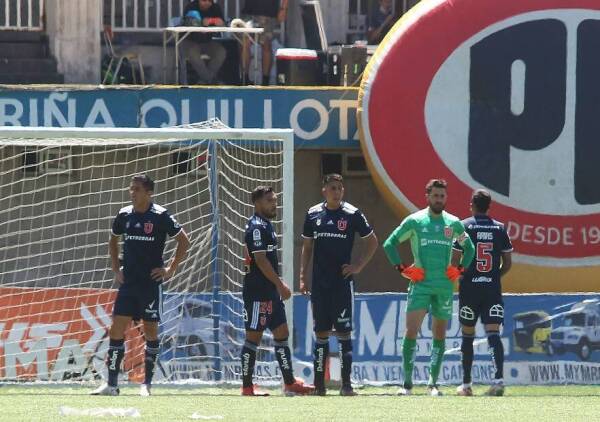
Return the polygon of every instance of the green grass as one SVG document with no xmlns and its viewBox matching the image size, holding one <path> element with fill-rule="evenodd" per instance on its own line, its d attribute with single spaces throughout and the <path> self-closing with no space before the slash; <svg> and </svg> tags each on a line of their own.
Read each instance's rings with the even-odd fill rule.
<svg viewBox="0 0 600 422">
<path fill-rule="evenodd" d="M 141 412 L 142 418 L 126 418 L 132 420 L 159 422 L 176 421 L 191 421 L 191 416 L 194 412 L 204 415 L 221 415 L 225 421 L 328 421 L 332 420 L 349 421 L 394 421 L 398 420 L 415 421 L 515 421 L 532 422 L 543 421 L 592 421 L 600 419 L 600 386 L 508 387 L 505 397 L 491 398 L 482 396 L 486 388 L 478 385 L 474 389 L 476 397 L 455 397 L 453 386 L 441 387 L 446 396 L 435 398 L 426 396 L 424 388 L 415 388 L 415 395 L 410 397 L 396 397 L 394 387 L 368 387 L 360 390 L 358 397 L 339 397 L 336 390 L 330 390 L 328 397 L 284 397 L 275 389 L 271 397 L 240 397 L 238 388 L 154 387 L 152 398 L 142 398 L 137 395 L 138 389 L 134 387 L 123 387 L 119 397 L 92 397 L 87 395 L 89 388 L 85 386 L 56 386 L 6 385 L 0 388 L 0 421 L 71 421 L 99 420 L 92 418 L 59 416 L 59 406 L 67 406 L 80 409 L 104 407 L 122 408 L 135 407 Z"/>
</svg>

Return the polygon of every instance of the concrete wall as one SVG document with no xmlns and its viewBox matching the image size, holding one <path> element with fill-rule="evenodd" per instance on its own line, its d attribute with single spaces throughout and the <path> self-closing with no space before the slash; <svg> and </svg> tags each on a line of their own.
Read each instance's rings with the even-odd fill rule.
<svg viewBox="0 0 600 422">
<path fill-rule="evenodd" d="M 321 201 L 321 157 L 322 151 L 309 151 L 305 150 L 296 152 L 295 159 L 295 206 L 294 225 L 296 236 L 294 240 L 295 252 L 295 275 L 299 274 L 300 257 L 302 241 L 300 236 L 306 211 L 311 206 Z M 400 222 L 398 218 L 391 212 L 376 188 L 370 177 L 346 177 L 344 182 L 345 188 L 345 200 L 362 210 L 374 229 L 381 245 L 387 237 Z M 374 257 L 362 273 L 355 277 L 356 291 L 368 292 L 381 291 L 405 291 L 407 284 L 390 265 L 381 247 L 379 247 Z M 353 257 L 358 257 L 362 252 L 363 241 L 359 238 L 355 242 Z M 299 281 L 294 279 L 294 285 L 297 290 Z"/>
<path fill-rule="evenodd" d="M 51 51 L 58 63 L 58 72 L 63 74 L 65 78 L 65 83 L 88 84 L 96 84 L 100 82 L 100 51 L 101 47 L 100 38 L 101 27 L 100 0 L 47 0 L 45 8 L 47 33 L 49 37 Z"/>
</svg>

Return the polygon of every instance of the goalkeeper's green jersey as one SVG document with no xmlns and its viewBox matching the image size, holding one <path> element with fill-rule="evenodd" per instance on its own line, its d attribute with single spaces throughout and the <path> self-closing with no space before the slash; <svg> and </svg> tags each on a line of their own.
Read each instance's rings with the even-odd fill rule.
<svg viewBox="0 0 600 422">
<path fill-rule="evenodd" d="M 388 238 L 384 243 L 385 253 L 392 264 L 397 265 L 402 262 L 396 246 L 405 241 L 410 240 L 416 266 L 425 269 L 425 280 L 417 285 L 428 286 L 432 288 L 439 287 L 452 290 L 452 285 L 446 275 L 446 269 L 450 264 L 453 243 L 455 239 L 463 248 L 462 266 L 468 267 L 474 255 L 474 247 L 461 222 L 458 218 L 444 211 L 438 216 L 432 216 L 427 208 L 407 216 Z"/>
</svg>

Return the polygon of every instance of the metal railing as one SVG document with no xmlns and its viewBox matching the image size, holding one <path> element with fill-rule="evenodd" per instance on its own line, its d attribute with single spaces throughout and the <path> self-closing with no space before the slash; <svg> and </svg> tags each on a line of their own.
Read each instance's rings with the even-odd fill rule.
<svg viewBox="0 0 600 422">
<path fill-rule="evenodd" d="M 42 31 L 44 28 L 44 21 L 43 17 L 44 11 L 44 0 L 0 0 L 0 30 Z"/>
<path fill-rule="evenodd" d="M 104 25 L 110 25 L 114 32 L 161 32 L 163 28 L 168 26 L 172 23 L 172 19 L 181 16 L 186 4 L 191 0 L 103 0 L 103 21 Z M 241 0 L 222 0 L 216 2 L 221 5 L 226 21 L 239 16 L 241 12 Z"/>
</svg>

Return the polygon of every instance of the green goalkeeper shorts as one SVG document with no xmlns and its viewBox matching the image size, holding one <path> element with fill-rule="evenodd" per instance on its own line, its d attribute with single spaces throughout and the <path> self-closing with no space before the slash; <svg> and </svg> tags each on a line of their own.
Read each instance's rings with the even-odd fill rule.
<svg viewBox="0 0 600 422">
<path fill-rule="evenodd" d="M 441 320 L 450 320 L 452 317 L 453 301 L 453 291 L 444 289 L 433 289 L 423 286 L 417 285 L 410 286 L 407 298 L 407 312 L 426 309 L 434 317 Z"/>
</svg>

